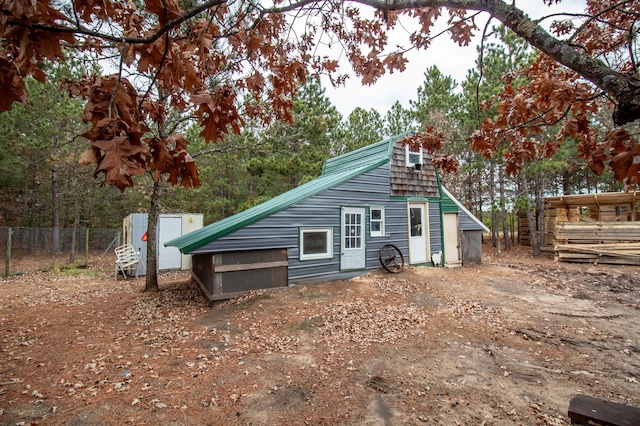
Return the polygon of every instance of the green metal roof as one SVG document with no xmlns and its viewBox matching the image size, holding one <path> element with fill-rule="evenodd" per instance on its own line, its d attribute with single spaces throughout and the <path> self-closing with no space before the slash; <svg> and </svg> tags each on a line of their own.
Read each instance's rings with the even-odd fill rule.
<svg viewBox="0 0 640 426">
<path fill-rule="evenodd" d="M 406 132 L 387 139 L 364 147 L 336 157 L 326 160 L 323 167 L 323 175 L 326 175 L 350 169 L 366 166 L 367 164 L 376 163 L 382 161 L 387 161 L 391 159 L 393 146 L 393 142 L 411 133 L 412 132 Z"/>
<path fill-rule="evenodd" d="M 165 242 L 165 246 L 171 246 L 179 248 L 183 253 L 188 253 L 244 227 L 249 225 L 284 209 L 378 167 L 390 161 L 394 141 L 405 136 L 411 132 L 407 132 L 325 161 L 322 176 L 273 198 L 249 209 L 172 240 Z"/>
<path fill-rule="evenodd" d="M 184 254 L 197 249 L 212 241 L 225 236 L 237 230 L 304 200 L 321 192 L 331 188 L 361 174 L 374 169 L 389 161 L 385 159 L 357 168 L 352 168 L 322 176 L 273 198 L 249 209 L 167 242 L 164 246 L 171 246 L 179 248 Z"/>
</svg>

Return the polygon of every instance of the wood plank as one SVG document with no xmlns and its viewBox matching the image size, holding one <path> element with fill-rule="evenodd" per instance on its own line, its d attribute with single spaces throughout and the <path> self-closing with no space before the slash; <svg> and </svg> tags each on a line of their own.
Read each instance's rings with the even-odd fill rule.
<svg viewBox="0 0 640 426">
<path fill-rule="evenodd" d="M 556 252 L 555 259 L 556 261 L 560 261 L 580 263 L 594 263 L 605 264 L 628 265 L 640 265 L 640 259 L 632 259 L 619 257 L 601 256 L 584 253 L 570 253 Z"/>
<path fill-rule="evenodd" d="M 630 406 L 592 397 L 587 395 L 577 394 L 570 402 L 568 413 L 569 418 L 572 420 L 572 424 L 609 426 L 640 426 L 640 409 L 635 407 Z"/>
<path fill-rule="evenodd" d="M 214 296 L 212 294 L 207 287 L 192 270 L 191 275 L 193 279 L 197 282 L 202 290 L 205 294 L 209 301 L 213 301 L 215 299 L 211 298 Z"/>
<path fill-rule="evenodd" d="M 568 206 L 575 207 L 596 207 L 599 205 L 614 205 L 633 204 L 640 193 L 636 192 L 612 192 L 608 193 L 566 195 L 564 196 L 546 197 L 545 201 L 549 204 L 557 208 L 559 207 L 564 208 Z"/>
<path fill-rule="evenodd" d="M 556 249 L 557 251 L 564 252 L 582 253 L 593 254 L 601 256 L 608 256 L 625 257 L 636 258 L 640 259 L 640 254 L 631 253 L 619 251 L 609 250 L 603 250 L 595 247 L 599 246 L 594 244 L 595 245 L 590 246 L 594 248 L 580 247 L 576 247 L 572 245 L 558 245 Z"/>
<path fill-rule="evenodd" d="M 640 250 L 640 241 L 635 243 L 607 243 L 597 244 L 596 246 L 603 249 L 609 249 L 632 250 Z M 575 248 L 579 248 L 583 247 L 588 248 L 593 248 L 594 244 L 565 244 L 564 246 Z"/>
<path fill-rule="evenodd" d="M 279 267 L 288 266 L 288 261 L 265 262 L 249 264 L 240 264 L 220 265 L 216 265 L 215 270 L 216 273 L 229 272 L 241 271 L 257 269 L 266 269 Z"/>
</svg>

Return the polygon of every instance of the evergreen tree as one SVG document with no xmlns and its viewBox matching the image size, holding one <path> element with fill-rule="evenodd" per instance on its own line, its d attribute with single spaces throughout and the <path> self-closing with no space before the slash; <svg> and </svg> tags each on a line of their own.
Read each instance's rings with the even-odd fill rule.
<svg viewBox="0 0 640 426">
<path fill-rule="evenodd" d="M 401 105 L 399 101 L 396 101 L 388 111 L 385 117 L 385 130 L 386 136 L 392 136 L 416 129 L 416 126 L 413 114 L 410 109 L 406 109 Z"/>
<path fill-rule="evenodd" d="M 277 121 L 269 128 L 257 134 L 258 148 L 244 166 L 251 176 L 258 178 L 251 199 L 251 204 L 257 203 L 291 189 L 320 175 L 324 161 L 331 155 L 333 143 L 339 136 L 339 126 L 342 116 L 331 103 L 318 81 L 311 79 L 301 87 L 294 100 L 291 122 Z"/>
<path fill-rule="evenodd" d="M 384 120 L 378 111 L 372 108 L 368 111 L 361 107 L 357 107 L 352 111 L 347 120 L 342 125 L 344 133 L 342 138 L 339 143 L 334 146 L 334 151 L 337 156 L 380 141 L 387 135 Z"/>
</svg>

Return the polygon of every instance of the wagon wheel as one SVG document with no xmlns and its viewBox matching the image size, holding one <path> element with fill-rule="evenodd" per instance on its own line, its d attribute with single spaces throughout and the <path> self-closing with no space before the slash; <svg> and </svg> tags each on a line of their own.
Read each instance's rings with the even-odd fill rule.
<svg viewBox="0 0 640 426">
<path fill-rule="evenodd" d="M 403 270 L 404 266 L 404 258 L 401 252 L 395 245 L 390 244 L 386 244 L 380 248 L 379 253 L 379 259 L 381 264 L 383 268 L 389 272 L 393 273 L 397 273 Z"/>
</svg>

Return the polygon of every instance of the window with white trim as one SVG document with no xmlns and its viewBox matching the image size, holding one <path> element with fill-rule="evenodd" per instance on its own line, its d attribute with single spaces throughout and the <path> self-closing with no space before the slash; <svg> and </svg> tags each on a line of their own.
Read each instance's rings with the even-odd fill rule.
<svg viewBox="0 0 640 426">
<path fill-rule="evenodd" d="M 370 207 L 370 236 L 374 237 L 385 236 L 385 209 L 382 207 Z"/>
<path fill-rule="evenodd" d="M 299 251 L 300 252 L 299 257 L 300 260 L 307 260 L 329 258 L 333 258 L 333 228 L 330 227 L 326 228 L 300 228 Z"/>
<path fill-rule="evenodd" d="M 423 149 L 421 148 L 417 151 L 411 151 L 409 145 L 405 145 L 406 153 L 406 167 L 412 167 L 417 169 L 421 169 L 423 162 Z"/>
</svg>

